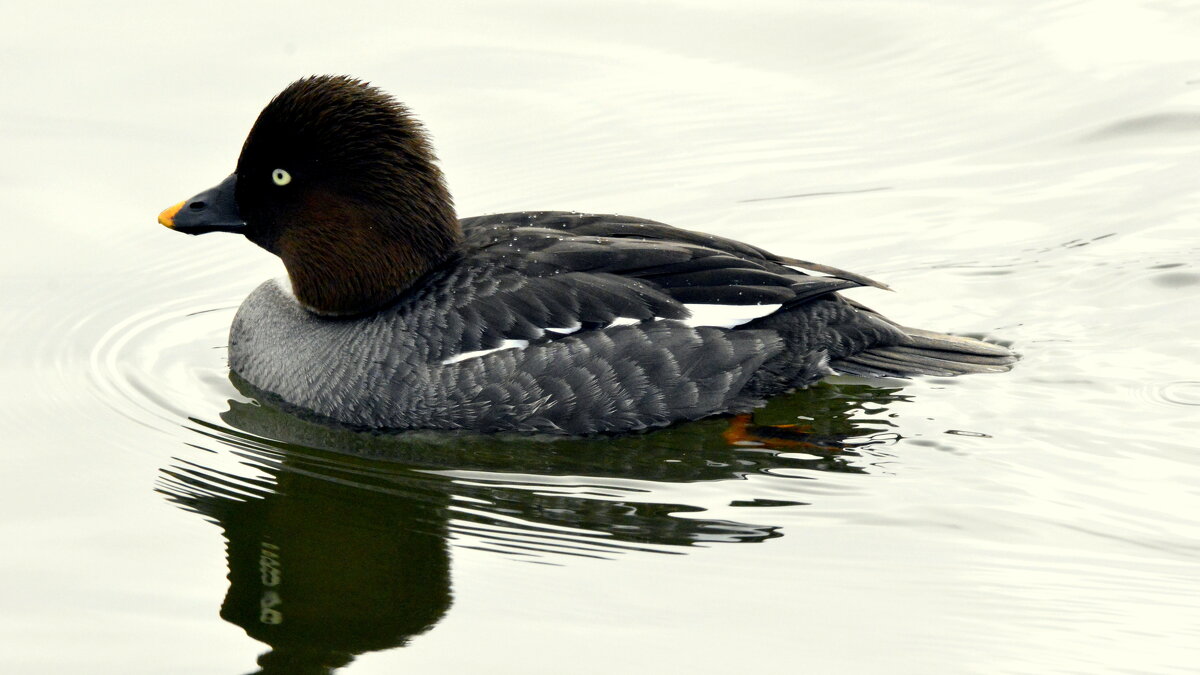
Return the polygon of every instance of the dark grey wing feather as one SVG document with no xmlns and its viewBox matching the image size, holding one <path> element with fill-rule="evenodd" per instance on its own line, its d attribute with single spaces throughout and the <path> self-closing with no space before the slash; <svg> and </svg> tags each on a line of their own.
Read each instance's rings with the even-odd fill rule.
<svg viewBox="0 0 1200 675">
<path fill-rule="evenodd" d="M 634 238 L 690 244 L 733 254 L 746 259 L 756 259 L 804 269 L 856 282 L 860 285 L 890 290 L 888 286 L 865 276 L 827 265 L 815 263 L 773 253 L 745 243 L 709 234 L 681 229 L 652 220 L 620 215 L 602 215 L 549 211 L 496 214 L 465 219 L 461 221 L 464 228 L 483 228 L 515 225 L 560 231 L 579 236 L 588 235 L 621 238 Z"/>
<path fill-rule="evenodd" d="M 739 242 L 635 218 L 547 212 L 486 215 L 462 220 L 466 240 L 464 257 L 449 272 L 464 277 L 447 280 L 458 305 L 476 304 L 488 327 L 478 339 L 465 339 L 459 346 L 451 336 L 446 345 L 450 353 L 492 348 L 506 339 L 536 339 L 541 328 L 553 326 L 600 326 L 622 317 L 640 320 L 656 318 L 687 318 L 687 303 L 742 305 L 779 304 L 792 307 L 863 283 L 857 279 L 809 276 L 784 264 L 788 259 Z M 506 279 L 503 284 L 492 280 L 490 276 Z"/>
<path fill-rule="evenodd" d="M 463 229 L 508 224 L 519 224 L 523 226 L 561 231 L 577 236 L 628 237 L 685 243 L 745 256 L 777 261 L 782 259 L 762 249 L 737 241 L 699 232 L 678 228 L 651 220 L 621 215 L 603 215 L 548 211 L 499 214 L 462 219 Z"/>
</svg>

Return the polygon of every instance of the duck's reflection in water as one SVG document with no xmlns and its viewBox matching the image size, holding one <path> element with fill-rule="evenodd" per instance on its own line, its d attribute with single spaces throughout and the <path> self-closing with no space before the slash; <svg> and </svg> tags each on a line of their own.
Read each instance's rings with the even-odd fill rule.
<svg viewBox="0 0 1200 675">
<path fill-rule="evenodd" d="M 758 542 L 782 535 L 776 526 L 696 517 L 705 508 L 655 498 L 654 484 L 731 480 L 782 469 L 847 472 L 864 471 L 855 461 L 862 446 L 887 442 L 883 405 L 900 398 L 898 391 L 857 384 L 823 385 L 775 401 L 755 418 L 759 424 L 795 422 L 799 414 L 811 418 L 808 435 L 770 430 L 764 443 L 730 442 L 730 420 L 717 418 L 636 436 L 595 439 L 542 439 L 435 434 L 377 435 L 322 427 L 263 405 L 231 401 L 220 425 L 197 421 L 194 430 L 208 438 L 202 460 L 178 458 L 163 471 L 158 489 L 174 502 L 213 521 L 225 530 L 230 585 L 220 615 L 272 649 L 259 658 L 260 673 L 331 673 L 359 654 L 401 646 L 439 621 L 451 605 L 449 542 L 538 562 L 564 561 L 567 556 L 612 557 L 633 551 L 681 553 L 686 546 L 712 542 Z M 803 501 L 771 499 L 748 502 L 751 506 L 803 505 Z"/>
</svg>

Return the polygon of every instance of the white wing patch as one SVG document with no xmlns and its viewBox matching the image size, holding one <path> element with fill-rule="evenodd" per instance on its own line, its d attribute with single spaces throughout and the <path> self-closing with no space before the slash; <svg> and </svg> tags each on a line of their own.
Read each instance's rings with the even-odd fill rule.
<svg viewBox="0 0 1200 675">
<path fill-rule="evenodd" d="M 692 303 L 683 305 L 690 311 L 690 317 L 679 321 L 691 327 L 706 326 L 732 328 L 771 314 L 781 308 L 782 304 L 742 305 Z M 626 317 L 620 317 L 611 322 L 608 326 L 617 326 L 637 324 L 642 320 Z M 662 320 L 661 316 L 654 319 L 654 321 Z"/>
<path fill-rule="evenodd" d="M 529 340 L 513 340 L 509 339 L 502 342 L 500 346 L 493 348 L 461 353 L 448 358 L 442 361 L 442 365 L 447 365 L 459 362 L 468 359 L 483 356 L 495 352 L 508 349 L 523 349 L 529 345 Z"/>
<path fill-rule="evenodd" d="M 680 321 L 691 327 L 707 326 L 732 328 L 771 314 L 781 308 L 782 304 L 744 305 L 733 305 L 696 303 L 683 305 L 691 312 L 691 316 Z M 529 346 L 529 340 L 509 339 L 494 348 L 460 353 L 441 361 L 442 365 L 448 365 L 508 349 L 523 349 Z M 573 334 L 581 329 L 582 325 L 578 323 L 567 327 L 549 328 L 542 329 L 542 334 L 551 333 L 561 336 Z M 642 320 L 626 317 L 620 317 L 611 322 L 608 326 L 620 326 L 637 324 Z"/>
<path fill-rule="evenodd" d="M 771 314 L 781 308 L 782 304 L 742 305 L 706 304 L 684 304 L 691 313 L 690 317 L 681 321 L 692 327 L 705 326 L 732 328 Z"/>
</svg>

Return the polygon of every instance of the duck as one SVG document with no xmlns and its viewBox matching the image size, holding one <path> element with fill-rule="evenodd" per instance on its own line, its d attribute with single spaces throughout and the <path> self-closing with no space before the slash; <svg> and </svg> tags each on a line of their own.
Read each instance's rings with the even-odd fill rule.
<svg viewBox="0 0 1200 675">
<path fill-rule="evenodd" d="M 183 234 L 238 233 L 282 260 L 287 277 L 263 282 L 243 301 L 233 318 L 228 339 L 229 367 L 238 378 L 290 411 L 340 426 L 376 431 L 445 430 L 585 435 L 635 432 L 717 415 L 745 415 L 772 398 L 838 374 L 871 377 L 949 376 L 1009 371 L 1018 356 L 1001 344 L 903 326 L 840 293 L 855 287 L 888 287 L 859 274 L 778 254 L 735 240 L 634 217 L 558 211 L 533 211 L 458 218 L 426 129 L 400 101 L 367 82 L 349 76 L 321 74 L 293 81 L 263 108 L 244 142 L 234 172 L 214 187 L 162 211 L 158 223 Z"/>
</svg>

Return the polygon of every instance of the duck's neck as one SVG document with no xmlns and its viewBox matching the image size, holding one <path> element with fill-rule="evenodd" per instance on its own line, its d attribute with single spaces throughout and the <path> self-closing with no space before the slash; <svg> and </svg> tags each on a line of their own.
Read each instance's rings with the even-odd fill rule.
<svg viewBox="0 0 1200 675">
<path fill-rule="evenodd" d="M 295 297 L 305 309 L 323 316 L 348 316 L 365 314 L 380 309 L 400 296 L 419 278 L 457 253 L 462 237 L 457 221 L 450 214 L 449 223 L 432 221 L 389 225 L 372 222 L 373 219 L 344 214 L 332 222 L 326 221 L 319 226 L 295 227 L 280 239 L 277 251 L 287 269 Z"/>
</svg>

